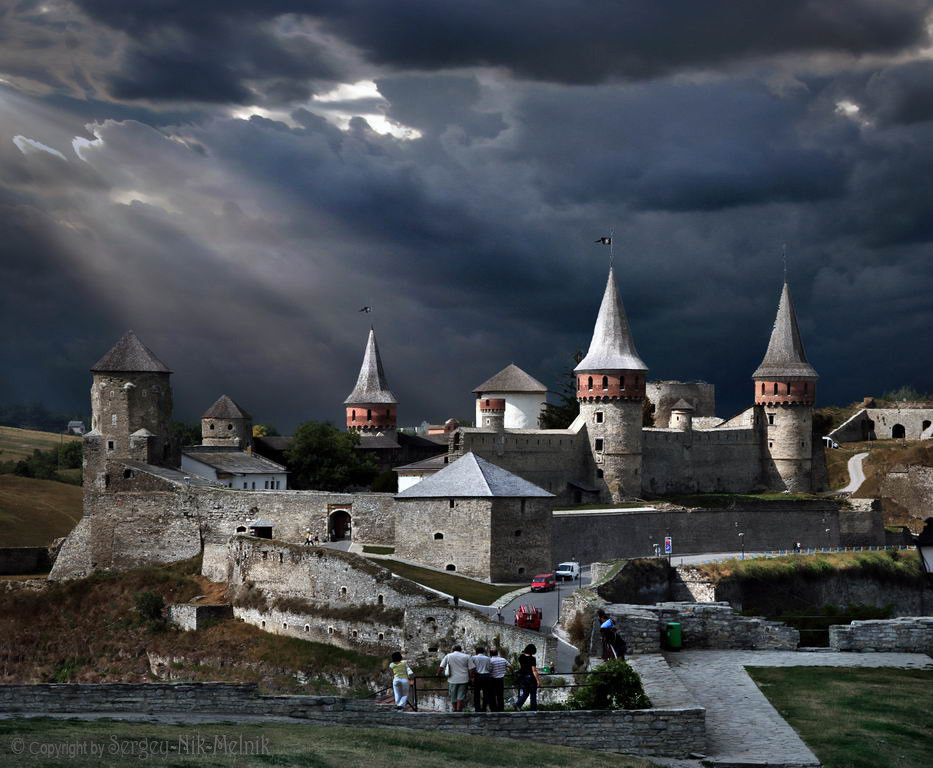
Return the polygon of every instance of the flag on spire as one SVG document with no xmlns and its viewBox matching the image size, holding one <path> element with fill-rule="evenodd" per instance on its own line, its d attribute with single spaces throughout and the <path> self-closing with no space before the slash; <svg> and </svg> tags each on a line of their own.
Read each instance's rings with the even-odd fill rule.
<svg viewBox="0 0 933 768">
<path fill-rule="evenodd" d="M 369 306 L 363 306 L 359 311 L 359 312 L 366 313 L 371 313 L 373 309 Z"/>
<path fill-rule="evenodd" d="M 612 245 L 612 238 L 604 236 L 594 241 L 596 243 L 601 244 Z"/>
</svg>

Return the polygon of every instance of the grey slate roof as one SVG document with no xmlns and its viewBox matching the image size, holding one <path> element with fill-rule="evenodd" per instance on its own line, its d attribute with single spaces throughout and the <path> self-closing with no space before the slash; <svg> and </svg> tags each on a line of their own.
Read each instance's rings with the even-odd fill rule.
<svg viewBox="0 0 933 768">
<path fill-rule="evenodd" d="M 251 419 L 251 416 L 247 413 L 231 398 L 224 394 L 217 399 L 202 416 L 201 418 L 236 419 Z"/>
<path fill-rule="evenodd" d="M 597 318 L 588 352 L 574 370 L 578 372 L 629 371 L 648 371 L 647 367 L 636 351 L 623 305 L 617 291 L 612 268 L 610 268 L 607 284 Z"/>
<path fill-rule="evenodd" d="M 695 410 L 693 405 L 686 401 L 685 399 L 681 398 L 671 407 L 672 411 L 678 410 L 685 411 L 691 411 Z"/>
<path fill-rule="evenodd" d="M 133 331 L 129 329 L 115 344 L 91 369 L 92 372 L 150 372 L 171 373 L 170 369 L 158 359 L 152 351 L 142 343 Z"/>
<path fill-rule="evenodd" d="M 447 466 L 448 453 L 443 453 L 432 457 L 404 465 L 393 468 L 393 471 L 399 472 L 428 470 L 431 471 L 437 471 Z"/>
<path fill-rule="evenodd" d="M 514 364 L 511 364 L 474 389 L 473 393 L 510 393 L 525 392 L 542 393 L 547 392 L 547 387 L 539 381 Z"/>
<path fill-rule="evenodd" d="M 226 450 L 214 451 L 206 450 L 201 445 L 183 451 L 184 455 L 222 472 L 227 472 L 235 474 L 280 474 L 286 472 L 286 468 L 263 457 L 241 451 Z"/>
<path fill-rule="evenodd" d="M 371 329 L 369 335 L 361 368 L 355 388 L 345 400 L 345 404 L 396 404 L 397 400 L 387 385 L 380 356 L 373 329 Z"/>
<path fill-rule="evenodd" d="M 796 318 L 793 302 L 791 297 L 788 283 L 785 281 L 768 347 L 764 359 L 753 374 L 753 379 L 793 378 L 814 380 L 818 379 L 818 375 L 813 367 L 807 361 Z"/>
<path fill-rule="evenodd" d="M 513 498 L 552 497 L 552 494 L 514 474 L 477 456 L 471 451 L 464 455 L 438 472 L 426 478 L 415 485 L 396 495 L 396 498 L 451 498 L 506 497 Z"/>
</svg>

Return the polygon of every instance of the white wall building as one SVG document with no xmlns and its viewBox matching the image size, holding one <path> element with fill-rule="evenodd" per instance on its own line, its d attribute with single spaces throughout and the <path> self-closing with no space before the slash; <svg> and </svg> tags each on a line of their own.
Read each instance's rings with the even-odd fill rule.
<svg viewBox="0 0 933 768">
<path fill-rule="evenodd" d="M 188 448 L 183 451 L 181 466 L 183 472 L 219 482 L 230 488 L 245 490 L 287 490 L 287 472 L 284 467 L 266 458 L 235 449 L 202 445 Z"/>
<path fill-rule="evenodd" d="M 476 405 L 475 424 L 480 425 L 482 421 L 480 410 L 480 400 L 488 398 L 505 400 L 504 428 L 509 429 L 539 429 L 539 421 L 546 402 L 547 387 L 514 364 L 511 364 L 472 391 L 476 394 Z"/>
</svg>

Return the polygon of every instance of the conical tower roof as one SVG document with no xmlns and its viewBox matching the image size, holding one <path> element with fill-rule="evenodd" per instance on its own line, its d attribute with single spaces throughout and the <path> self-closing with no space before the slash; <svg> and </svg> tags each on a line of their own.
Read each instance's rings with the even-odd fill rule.
<svg viewBox="0 0 933 768">
<path fill-rule="evenodd" d="M 552 497 L 552 494 L 524 479 L 488 461 L 477 456 L 473 452 L 469 452 L 436 473 L 427 477 L 416 484 L 397 494 L 396 498 L 491 497 L 529 498 L 536 497 Z"/>
<path fill-rule="evenodd" d="M 818 375 L 813 367 L 808 363 L 801 338 L 788 283 L 785 281 L 768 347 L 764 359 L 753 375 L 753 379 L 763 379 L 767 380 L 789 378 L 817 380 Z"/>
<path fill-rule="evenodd" d="M 576 372 L 596 372 L 622 370 L 629 371 L 648 371 L 647 367 L 638 354 L 635 348 L 624 307 L 617 291 L 612 268 L 610 268 L 607 284 L 597 318 L 591 342 L 587 354 L 575 368 Z"/>
<path fill-rule="evenodd" d="M 481 384 L 472 391 L 476 393 L 483 393 L 487 392 L 498 393 L 526 392 L 543 393 L 547 391 L 547 387 L 539 381 L 513 363 L 508 366 L 486 381 Z"/>
<path fill-rule="evenodd" d="M 142 343 L 133 331 L 129 329 L 115 344 L 91 369 L 92 372 L 148 372 L 171 373 L 170 369 L 147 347 Z"/>
<path fill-rule="evenodd" d="M 355 388 L 345 400 L 345 404 L 396 404 L 397 400 L 388 387 L 373 329 L 371 329 L 369 335 L 361 368 Z"/>
<path fill-rule="evenodd" d="M 231 398 L 224 394 L 218 398 L 200 418 L 239 419 L 251 419 L 251 416 L 244 410 Z"/>
</svg>

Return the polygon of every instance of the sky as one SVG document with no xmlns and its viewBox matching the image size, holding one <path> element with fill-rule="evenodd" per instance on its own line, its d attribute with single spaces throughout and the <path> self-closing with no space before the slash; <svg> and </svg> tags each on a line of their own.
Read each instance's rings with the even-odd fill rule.
<svg viewBox="0 0 933 768">
<path fill-rule="evenodd" d="M 752 374 L 765 351 L 782 286 L 782 248 L 808 358 L 820 374 L 818 403 L 845 403 L 904 385 L 933 391 L 929 334 L 933 321 L 933 0 L 706 0 L 530 0 L 451 2 L 444 0 L 10 0 L 0 5 L 0 328 L 0 404 L 42 402 L 51 408 L 87 412 L 91 365 L 130 327 L 172 370 L 177 418 L 192 422 L 222 393 L 283 432 L 308 419 L 343 421 L 343 400 L 353 388 L 372 322 L 403 426 L 472 416 L 472 389 L 512 361 L 554 389 L 577 349 L 586 349 L 606 279 L 609 248 L 593 242 L 613 230 L 615 271 L 637 347 L 653 379 L 704 380 L 716 384 L 719 416 L 728 417 L 752 403 Z"/>
</svg>

